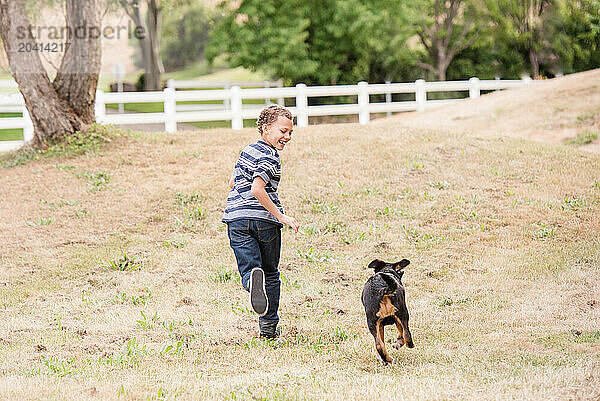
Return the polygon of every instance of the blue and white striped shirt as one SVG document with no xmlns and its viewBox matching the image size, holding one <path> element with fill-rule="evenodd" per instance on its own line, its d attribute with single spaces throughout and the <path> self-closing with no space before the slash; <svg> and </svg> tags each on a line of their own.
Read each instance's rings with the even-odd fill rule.
<svg viewBox="0 0 600 401">
<path fill-rule="evenodd" d="M 281 163 L 277 150 L 260 140 L 245 147 L 241 153 L 235 165 L 233 174 L 234 180 L 234 185 L 228 195 L 226 208 L 222 219 L 225 223 L 240 219 L 261 220 L 270 222 L 283 226 L 270 212 L 265 209 L 251 193 L 251 186 L 255 177 L 261 177 L 266 184 L 265 191 L 278 209 L 284 213 L 276 191 L 280 180 Z"/>
</svg>

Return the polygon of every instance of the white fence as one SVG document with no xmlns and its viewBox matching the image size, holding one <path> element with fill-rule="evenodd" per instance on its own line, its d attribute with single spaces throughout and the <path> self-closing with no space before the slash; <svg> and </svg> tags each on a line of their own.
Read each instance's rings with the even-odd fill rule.
<svg viewBox="0 0 600 401">
<path fill-rule="evenodd" d="M 280 80 L 276 81 L 203 81 L 196 80 L 181 81 L 171 79 L 167 81 L 167 88 L 188 90 L 193 89 L 210 89 L 221 88 L 227 90 L 235 86 L 246 88 L 282 88 L 284 83 Z M 176 104 L 176 112 L 197 111 L 230 109 L 230 99 L 227 98 L 218 103 L 198 104 Z M 278 97 L 277 104 L 284 104 L 284 99 Z M 271 104 L 271 99 L 267 97 L 265 100 L 266 105 Z"/>
<path fill-rule="evenodd" d="M 175 90 L 178 86 L 172 84 L 162 91 L 146 92 L 109 92 L 97 91 L 95 108 L 96 118 L 99 123 L 121 125 L 163 124 L 166 132 L 177 132 L 177 123 L 209 121 L 231 121 L 231 125 L 234 130 L 243 129 L 243 119 L 255 119 L 264 105 L 260 104 L 243 104 L 244 100 L 266 99 L 267 103 L 274 98 L 281 104 L 285 98 L 294 98 L 295 106 L 288 108 L 297 119 L 297 127 L 307 127 L 309 117 L 316 116 L 349 115 L 358 115 L 360 124 L 367 124 L 370 120 L 370 113 L 385 113 L 409 111 L 420 111 L 464 100 L 460 99 L 427 100 L 427 92 L 469 91 L 469 98 L 478 98 L 482 90 L 488 91 L 518 87 L 528 84 L 532 80 L 482 80 L 472 78 L 467 81 L 426 82 L 420 79 L 412 83 L 369 84 L 363 81 L 355 85 L 317 86 L 309 87 L 304 84 L 299 84 L 293 87 L 245 88 L 235 85 L 228 89 L 186 90 Z M 9 101 L 7 96 L 0 96 L 0 106 L 16 102 L 23 111 L 23 118 L 0 118 L 0 128 L 24 128 L 26 141 L 32 137 L 33 130 L 29 116 L 23 104 L 22 98 L 19 94 Z M 160 103 L 164 105 L 163 112 L 147 113 L 107 113 L 106 105 L 121 103 Z M 357 96 L 357 103 L 326 105 L 308 105 L 308 97 Z M 391 95 L 396 93 L 414 94 L 415 101 L 405 101 L 393 102 Z M 385 102 L 370 102 L 370 95 L 385 95 Z M 217 108 L 198 108 L 205 102 L 220 102 Z M 178 102 L 191 102 L 197 109 L 182 109 Z M 2 142 L 0 142 L 0 150 L 5 150 Z"/>
</svg>

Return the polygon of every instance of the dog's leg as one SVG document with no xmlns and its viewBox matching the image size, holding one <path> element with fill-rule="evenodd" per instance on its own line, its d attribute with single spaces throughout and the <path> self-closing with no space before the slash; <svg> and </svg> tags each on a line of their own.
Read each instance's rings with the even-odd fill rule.
<svg viewBox="0 0 600 401">
<path fill-rule="evenodd" d="M 400 320 L 397 316 L 394 315 L 395 323 L 398 331 L 398 335 L 397 340 L 393 345 L 394 348 L 397 349 L 401 348 L 404 344 L 403 339 L 403 327 Z"/>
<path fill-rule="evenodd" d="M 403 340 L 407 347 L 411 348 L 415 347 L 412 340 L 412 336 L 409 329 L 408 322 L 408 318 L 404 318 L 406 319 L 400 319 L 400 322 L 402 326 L 403 330 Z"/>
<path fill-rule="evenodd" d="M 379 319 L 376 324 L 376 348 L 381 358 L 384 365 L 393 361 L 391 357 L 388 354 L 385 346 L 384 337 L 384 327 Z"/>
</svg>

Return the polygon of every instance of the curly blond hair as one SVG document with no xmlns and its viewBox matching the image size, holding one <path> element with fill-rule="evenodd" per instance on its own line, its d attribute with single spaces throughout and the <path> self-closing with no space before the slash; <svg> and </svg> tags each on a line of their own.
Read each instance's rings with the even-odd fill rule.
<svg viewBox="0 0 600 401">
<path fill-rule="evenodd" d="M 258 130 L 261 135 L 263 134 L 263 128 L 265 125 L 269 126 L 273 124 L 277 120 L 279 116 L 285 117 L 291 120 L 293 119 L 291 112 L 286 108 L 282 106 L 274 104 L 269 106 L 265 108 L 261 111 L 257 121 Z"/>
</svg>

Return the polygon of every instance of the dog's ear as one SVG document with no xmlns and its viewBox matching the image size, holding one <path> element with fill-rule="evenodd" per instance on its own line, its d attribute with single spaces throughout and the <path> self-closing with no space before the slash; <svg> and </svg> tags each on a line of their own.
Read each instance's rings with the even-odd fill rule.
<svg viewBox="0 0 600 401">
<path fill-rule="evenodd" d="M 377 272 L 382 269 L 385 265 L 385 262 L 382 261 L 378 259 L 374 259 L 367 267 L 375 270 L 375 272 Z"/>
<path fill-rule="evenodd" d="M 402 270 L 402 269 L 410 264 L 410 261 L 406 259 L 402 259 L 401 261 L 395 263 L 394 266 L 395 270 Z"/>
</svg>

